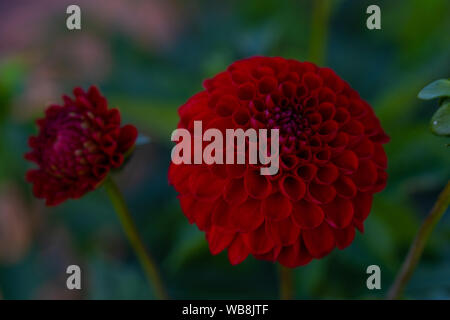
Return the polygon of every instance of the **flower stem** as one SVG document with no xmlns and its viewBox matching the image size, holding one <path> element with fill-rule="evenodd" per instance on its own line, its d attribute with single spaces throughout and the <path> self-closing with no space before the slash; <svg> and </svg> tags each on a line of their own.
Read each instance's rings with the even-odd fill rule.
<svg viewBox="0 0 450 320">
<path fill-rule="evenodd" d="M 331 14 L 332 4 L 332 0 L 317 0 L 313 2 L 312 21 L 309 48 L 309 60 L 321 66 L 325 61 L 326 45 L 327 39 L 329 18 Z"/>
<path fill-rule="evenodd" d="M 283 300 L 291 300 L 293 297 L 294 288 L 293 283 L 293 274 L 292 269 L 284 267 L 285 266 L 280 266 L 280 299 Z"/>
<path fill-rule="evenodd" d="M 450 180 L 439 196 L 431 211 L 421 226 L 410 248 L 407 256 L 400 271 L 397 276 L 388 294 L 388 299 L 399 299 L 406 285 L 410 279 L 420 259 L 428 239 L 435 226 L 441 218 L 450 204 Z"/>
<path fill-rule="evenodd" d="M 167 295 L 157 268 L 154 262 L 147 251 L 137 230 L 136 226 L 128 209 L 121 191 L 111 177 L 108 177 L 103 184 L 117 213 L 127 237 L 144 270 L 150 285 L 154 290 L 156 298 L 161 299 L 167 299 Z"/>
</svg>

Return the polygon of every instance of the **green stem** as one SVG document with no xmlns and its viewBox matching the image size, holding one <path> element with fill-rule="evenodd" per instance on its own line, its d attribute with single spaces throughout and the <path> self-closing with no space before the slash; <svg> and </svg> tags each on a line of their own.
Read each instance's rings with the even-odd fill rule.
<svg viewBox="0 0 450 320">
<path fill-rule="evenodd" d="M 280 299 L 283 300 L 291 300 L 293 297 L 294 288 L 293 287 L 293 273 L 292 269 L 281 266 L 280 267 Z"/>
<path fill-rule="evenodd" d="M 313 62 L 319 65 L 323 65 L 325 61 L 326 46 L 328 31 L 328 25 L 332 7 L 332 0 L 314 0 L 313 3 L 312 21 L 309 48 L 309 61 Z"/>
<path fill-rule="evenodd" d="M 410 279 L 420 259 L 429 237 L 434 228 L 443 215 L 450 204 L 450 180 L 439 196 L 431 211 L 421 226 L 410 248 L 407 256 L 400 271 L 397 276 L 388 294 L 388 299 L 399 299 L 401 296 L 406 285 Z"/>
<path fill-rule="evenodd" d="M 137 230 L 136 226 L 128 209 L 123 196 L 117 185 L 110 176 L 108 177 L 103 184 L 116 211 L 120 220 L 127 237 L 144 270 L 151 287 L 154 287 L 155 296 L 159 299 L 167 299 L 167 295 L 163 285 L 156 265 L 147 251 Z"/>
</svg>

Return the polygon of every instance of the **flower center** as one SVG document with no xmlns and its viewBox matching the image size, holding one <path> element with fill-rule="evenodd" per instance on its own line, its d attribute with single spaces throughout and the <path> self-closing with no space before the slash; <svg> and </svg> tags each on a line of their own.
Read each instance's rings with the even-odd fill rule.
<svg viewBox="0 0 450 320">
<path fill-rule="evenodd" d="M 97 144 L 91 139 L 87 128 L 83 127 L 84 119 L 68 114 L 68 116 L 57 120 L 48 127 L 48 143 L 51 147 L 45 148 L 43 156 L 44 160 L 43 163 L 47 163 L 47 172 L 57 177 L 74 178 L 77 176 L 85 174 L 88 170 L 88 164 L 87 157 L 98 150 Z"/>
</svg>

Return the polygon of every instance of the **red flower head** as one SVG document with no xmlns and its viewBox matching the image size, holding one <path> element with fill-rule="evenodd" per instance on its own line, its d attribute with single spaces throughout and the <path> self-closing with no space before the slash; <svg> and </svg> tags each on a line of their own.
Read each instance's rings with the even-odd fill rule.
<svg viewBox="0 0 450 320">
<path fill-rule="evenodd" d="M 36 121 L 39 127 L 39 136 L 30 138 L 29 144 L 33 151 L 26 154 L 25 158 L 39 165 L 38 169 L 28 171 L 26 177 L 29 182 L 33 183 L 33 191 L 36 197 L 46 199 L 46 204 L 50 206 L 56 205 L 70 198 L 76 199 L 81 197 L 86 193 L 96 188 L 103 180 L 111 169 L 120 167 L 124 160 L 124 155 L 134 145 L 137 135 L 136 127 L 129 125 L 120 128 L 120 112 L 116 109 L 108 109 L 107 102 L 96 87 L 91 87 L 87 93 L 80 88 L 74 88 L 75 99 L 63 95 L 64 105 L 52 105 L 46 110 L 44 118 Z"/>
<path fill-rule="evenodd" d="M 201 120 L 204 128 L 217 128 L 223 132 L 226 128 L 278 128 L 280 136 L 280 168 L 275 176 L 260 175 L 257 165 L 205 164 L 170 164 L 169 180 L 179 194 L 182 210 L 189 220 L 205 232 L 212 253 L 216 254 L 227 248 L 230 263 L 239 264 L 251 253 L 257 259 L 279 261 L 283 266 L 294 267 L 307 264 L 314 258 L 318 259 L 327 255 L 336 247 L 343 249 L 353 241 L 356 228 L 363 232 L 363 223 L 371 209 L 373 194 L 382 190 L 386 184 L 387 159 L 382 145 L 389 140 L 370 106 L 344 81 L 329 68 L 320 68 L 311 63 L 280 58 L 254 57 L 233 63 L 227 70 L 204 82 L 205 90 L 195 95 L 179 108 L 179 127 L 192 131 L 194 120 Z"/>
</svg>

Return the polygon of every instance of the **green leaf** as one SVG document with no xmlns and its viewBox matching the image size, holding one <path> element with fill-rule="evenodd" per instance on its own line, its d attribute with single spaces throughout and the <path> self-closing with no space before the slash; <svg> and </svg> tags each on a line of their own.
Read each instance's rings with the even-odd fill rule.
<svg viewBox="0 0 450 320">
<path fill-rule="evenodd" d="M 8 115 L 10 111 L 10 101 L 15 91 L 23 81 L 25 73 L 25 66 L 20 59 L 11 59 L 3 61 L 0 61 L 0 121 L 4 119 Z"/>
<path fill-rule="evenodd" d="M 450 136 L 450 99 L 447 99 L 446 103 L 443 103 L 442 105 L 436 112 L 433 116 L 431 120 L 431 128 L 433 132 L 437 135 L 442 136 Z"/>
<path fill-rule="evenodd" d="M 433 82 L 428 85 L 419 92 L 418 97 L 421 99 L 428 100 L 437 98 L 442 97 L 450 97 L 450 80 L 448 79 L 441 79 Z"/>
<path fill-rule="evenodd" d="M 176 129 L 179 118 L 177 111 L 177 107 L 183 103 L 181 102 L 156 101 L 148 99 L 132 99 L 128 97 L 121 97 L 117 96 L 107 99 L 111 101 L 111 105 L 119 106 L 125 118 L 137 125 L 139 130 L 145 130 L 149 132 L 153 139 L 163 141 L 171 144 L 170 137 L 173 130 Z"/>
</svg>

